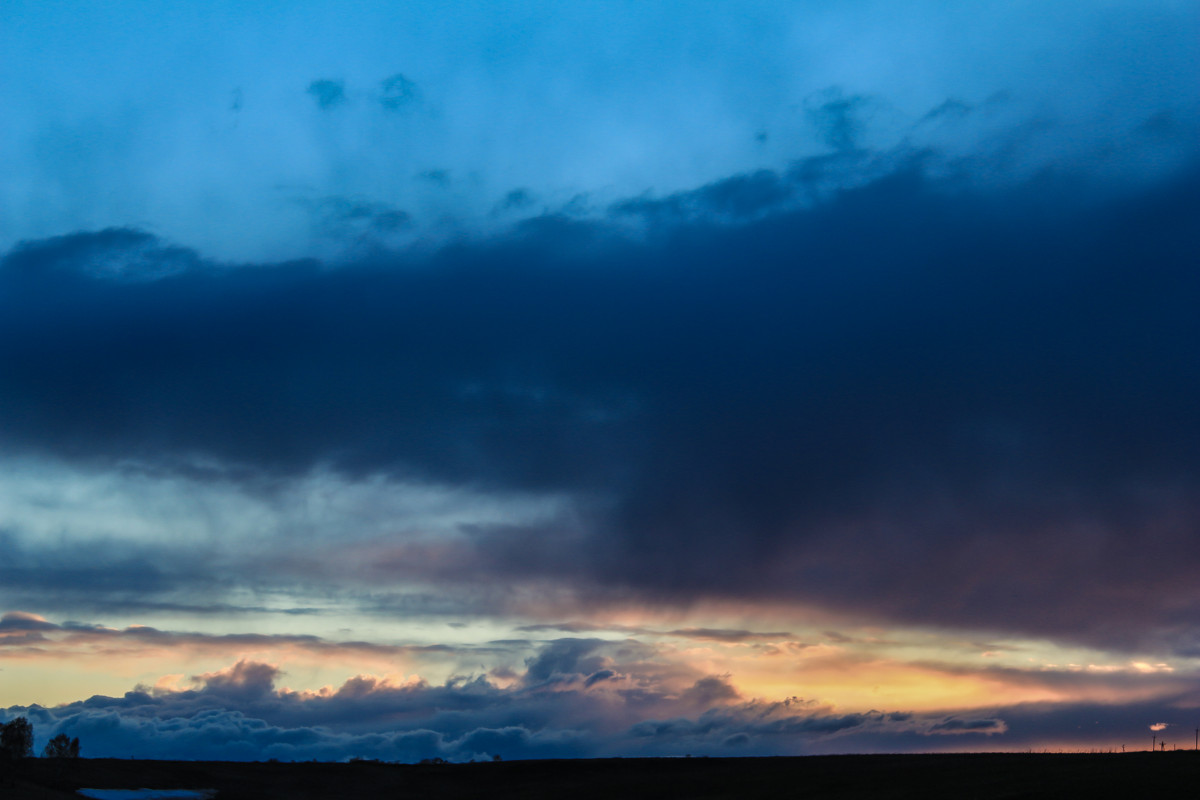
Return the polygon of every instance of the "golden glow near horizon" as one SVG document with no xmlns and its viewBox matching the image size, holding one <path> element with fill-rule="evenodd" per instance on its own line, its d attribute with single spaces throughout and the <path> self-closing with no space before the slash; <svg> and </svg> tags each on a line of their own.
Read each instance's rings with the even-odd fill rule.
<svg viewBox="0 0 1200 800">
<path fill-rule="evenodd" d="M 372 675 L 397 685 L 420 680 L 437 685 L 454 676 L 482 675 L 496 669 L 496 685 L 509 686 L 546 641 L 567 637 L 596 638 L 615 643 L 635 642 L 650 648 L 641 668 L 654 671 L 681 691 L 701 676 L 723 676 L 744 701 L 776 702 L 796 697 L 832 712 L 898 711 L 919 713 L 993 708 L 1015 704 L 1076 701 L 1111 703 L 1150 699 L 1170 692 L 1195 665 L 1174 665 L 1151 659 L 1118 659 L 1111 655 L 1027 641 L 966 642 L 960 637 L 919 630 L 880 631 L 876 628 L 815 629 L 781 620 L 756 630 L 735 626 L 745 620 L 627 611 L 599 622 L 512 625 L 486 619 L 454 624 L 434 620 L 415 626 L 373 621 L 369 642 L 357 630 L 323 637 L 300 634 L 205 633 L 130 625 L 123 628 L 92 626 L 60 627 L 35 615 L 24 615 L 32 625 L 45 627 L 32 639 L 0 638 L 0 707 L 35 703 L 50 706 L 83 699 L 96 693 L 117 696 L 139 687 L 169 692 L 198 687 L 198 677 L 219 672 L 240 661 L 266 662 L 282 670 L 276 688 L 302 692 L 330 691 L 356 675 Z M 399 637 L 405 629 L 422 637 L 416 641 Z M 1060 680 L 1065 674 L 1085 680 Z"/>
</svg>

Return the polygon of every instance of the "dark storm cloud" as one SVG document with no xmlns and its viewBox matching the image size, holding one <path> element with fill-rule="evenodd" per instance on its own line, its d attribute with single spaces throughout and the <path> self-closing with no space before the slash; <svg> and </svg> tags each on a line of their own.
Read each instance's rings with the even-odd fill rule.
<svg viewBox="0 0 1200 800">
<path fill-rule="evenodd" d="M 350 475 L 377 472 L 498 490 L 555 491 L 581 498 L 574 527 L 479 527 L 447 579 L 563 579 L 599 600 L 609 593 L 671 603 L 711 597 L 805 601 L 872 618 L 1069 638 L 1114 647 L 1196 647 L 1200 445 L 1200 279 L 1193 266 L 1200 243 L 1200 179 L 1191 171 L 1159 184 L 1098 184 L 1062 171 L 1001 190 L 930 177 L 920 156 L 891 162 L 890 172 L 803 209 L 795 203 L 827 195 L 819 175 L 862 162 L 851 153 L 787 172 L 735 176 L 673 199 L 620 204 L 598 223 L 544 216 L 492 241 L 455 244 L 430 255 L 380 255 L 336 270 L 313 263 L 220 266 L 136 231 L 112 230 L 28 243 L 8 253 L 0 269 L 0 443 L 10 451 L 102 460 L 134 457 L 165 465 L 199 456 L 286 476 L 327 464 Z M 622 236 L 629 215 L 658 220 L 646 236 Z M 163 580 L 147 563 L 138 580 Z"/>
</svg>

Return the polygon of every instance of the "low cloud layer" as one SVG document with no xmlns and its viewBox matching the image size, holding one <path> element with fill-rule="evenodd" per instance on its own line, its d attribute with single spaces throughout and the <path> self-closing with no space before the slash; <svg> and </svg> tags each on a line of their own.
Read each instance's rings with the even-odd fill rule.
<svg viewBox="0 0 1200 800">
<path fill-rule="evenodd" d="M 632 642 L 562 639 L 545 643 L 517 678 L 500 685 L 484 676 L 455 677 L 438 686 L 416 679 L 401 683 L 362 674 L 334 687 L 308 692 L 280 688 L 281 670 L 267 663 L 246 661 L 189 679 L 194 688 L 137 688 L 119 697 L 98 697 L 54 707 L 10 707 L 0 718 L 24 715 L 34 724 L 39 742 L 61 732 L 81 738 L 88 756 L 252 760 L 343 760 L 354 757 L 410 762 L 432 757 L 454 760 L 608 756 L 757 755 L 847 752 L 859 750 L 924 751 L 949 748 L 1010 750 L 1049 745 L 1112 748 L 1123 741 L 1138 750 L 1149 719 L 1170 719 L 1154 731 L 1181 725 L 1193 695 L 1168 694 L 1153 700 L 1114 705 L 1099 703 L 1034 703 L 956 713 L 922 714 L 900 711 L 841 713 L 816 701 L 793 698 L 774 703 L 743 698 L 722 676 L 691 677 L 652 671 L 653 650 Z"/>
<path fill-rule="evenodd" d="M 856 737 L 886 739 L 907 750 L 938 746 L 927 737 L 958 736 L 975 746 L 1009 730 L 1003 719 L 874 712 L 842 715 L 797 699 L 771 704 L 744 701 L 718 677 L 704 678 L 677 695 L 653 685 L 636 685 L 627 675 L 604 682 L 588 680 L 582 672 L 554 672 L 559 680 L 550 686 L 533 674 L 540 665 L 535 660 L 523 682 L 502 690 L 483 678 L 457 679 L 438 687 L 419 682 L 399 685 L 360 675 L 335 689 L 305 694 L 275 688 L 279 670 L 264 663 L 240 662 L 224 671 L 196 677 L 197 689 L 172 691 L 137 689 L 117 698 L 98 697 L 54 708 L 12 707 L 6 717 L 25 715 L 33 722 L 40 741 L 62 731 L 81 738 L 90 757 L 119 757 L 132 753 L 151 758 L 333 760 L 360 757 L 402 762 L 437 757 L 452 759 L 574 757 L 608 755 L 755 754 L 825 752 L 854 748 Z M 576 645 L 563 641 L 549 645 L 540 659 L 559 658 Z"/>
</svg>

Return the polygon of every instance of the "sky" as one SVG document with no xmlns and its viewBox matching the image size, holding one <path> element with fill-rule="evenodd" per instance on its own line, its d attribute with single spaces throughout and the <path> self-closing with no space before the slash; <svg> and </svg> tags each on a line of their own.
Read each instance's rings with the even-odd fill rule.
<svg viewBox="0 0 1200 800">
<path fill-rule="evenodd" d="M 0 12 L 0 720 L 28 717 L 39 748 L 57 732 L 79 737 L 85 757 L 384 760 L 1096 749 L 1190 746 L 1200 721 L 1200 377 L 1200 8 L 1182 0 L 736 3 L 6 2 Z"/>
</svg>

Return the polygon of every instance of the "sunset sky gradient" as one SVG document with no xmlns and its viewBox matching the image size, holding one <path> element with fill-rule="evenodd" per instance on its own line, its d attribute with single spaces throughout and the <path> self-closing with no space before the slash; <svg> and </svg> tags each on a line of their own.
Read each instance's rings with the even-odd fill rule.
<svg viewBox="0 0 1200 800">
<path fill-rule="evenodd" d="M 0 720 L 28 716 L 41 744 L 60 731 L 80 738 L 85 756 L 246 759 L 446 759 L 1149 747 L 1151 736 L 1191 747 L 1200 705 L 1200 6 L 1172 0 L 744 3 L 6 2 L 0 10 L 0 670 Z"/>
</svg>

